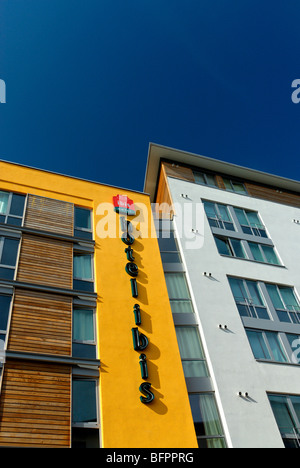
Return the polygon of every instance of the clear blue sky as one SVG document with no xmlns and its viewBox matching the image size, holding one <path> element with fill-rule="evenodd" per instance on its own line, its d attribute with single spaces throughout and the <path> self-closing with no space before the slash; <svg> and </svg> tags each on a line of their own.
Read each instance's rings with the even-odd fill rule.
<svg viewBox="0 0 300 468">
<path fill-rule="evenodd" d="M 300 78 L 300 0 L 180 0 L 0 0 L 0 79 L 5 80 L 7 88 L 6 104 L 0 104 L 0 159 L 6 160 L 123 187 L 142 190 L 149 142 L 154 142 L 299 180 L 300 104 L 293 104 L 291 82 Z"/>
</svg>

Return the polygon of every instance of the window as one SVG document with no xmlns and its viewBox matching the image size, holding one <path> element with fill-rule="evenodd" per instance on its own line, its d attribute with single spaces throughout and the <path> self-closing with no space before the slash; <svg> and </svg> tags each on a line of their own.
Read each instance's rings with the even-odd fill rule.
<svg viewBox="0 0 300 468">
<path fill-rule="evenodd" d="M 240 208 L 234 208 L 235 213 L 242 229 L 242 231 L 246 234 L 258 236 L 265 238 L 268 238 L 265 228 L 261 222 L 258 213 Z"/>
<path fill-rule="evenodd" d="M 14 278 L 19 246 L 19 239 L 6 237 L 0 237 L 0 278 L 4 279 L 13 280 Z"/>
<path fill-rule="evenodd" d="M 268 245 L 259 244 L 251 242 L 248 242 L 253 258 L 256 261 L 273 264 L 275 265 L 279 265 L 281 264 L 279 260 L 273 247 Z"/>
<path fill-rule="evenodd" d="M 96 352 L 95 321 L 95 312 L 93 308 L 87 308 L 73 307 L 73 349 L 72 353 L 73 357 L 80 357 L 85 358 L 96 359 Z"/>
<path fill-rule="evenodd" d="M 77 237 L 88 239 L 93 239 L 92 226 L 92 211 L 88 209 L 80 207 L 75 206 L 74 223 L 74 235 Z"/>
<path fill-rule="evenodd" d="M 243 183 L 239 182 L 226 178 L 223 177 L 223 181 L 226 189 L 227 190 L 241 194 L 247 194 L 247 191 Z"/>
<path fill-rule="evenodd" d="M 93 261 L 93 255 L 79 252 L 74 252 L 73 259 L 73 288 L 76 290 L 80 290 L 84 291 L 93 292 L 94 290 L 94 286 Z"/>
<path fill-rule="evenodd" d="M 282 437 L 285 448 L 300 448 L 300 396 L 292 395 L 275 395 L 269 394 L 268 397 L 279 429 Z"/>
<path fill-rule="evenodd" d="M 274 332 L 266 331 L 262 331 L 246 330 L 247 335 L 254 355 L 256 359 L 272 361 L 279 362 L 288 362 L 288 359 L 283 347 L 278 333 Z"/>
<path fill-rule="evenodd" d="M 181 258 L 179 253 L 174 231 L 172 230 L 167 230 L 159 229 L 158 234 L 158 240 L 161 256 L 163 263 L 181 263 Z"/>
<path fill-rule="evenodd" d="M 179 348 L 182 361 L 184 373 L 185 377 L 208 377 L 208 371 L 199 333 L 197 327 L 187 326 L 178 326 L 175 327 L 178 343 Z"/>
<path fill-rule="evenodd" d="M 74 378 L 72 384 L 72 421 L 73 425 L 84 427 L 89 427 L 94 426 L 98 424 L 97 393 L 97 379 Z"/>
<path fill-rule="evenodd" d="M 208 201 L 203 202 L 206 214 L 208 218 L 209 223 L 211 227 L 235 231 L 234 225 L 230 215 L 228 209 L 225 205 L 213 203 Z"/>
<path fill-rule="evenodd" d="M 233 257 L 266 263 L 274 265 L 281 265 L 281 264 L 273 247 L 268 245 L 254 243 L 243 240 L 215 235 L 214 234 L 215 241 L 220 255 L 224 255 Z"/>
<path fill-rule="evenodd" d="M 193 171 L 194 176 L 196 184 L 213 186 L 214 187 L 218 187 L 217 183 L 216 183 L 214 175 L 201 172 L 197 171 Z"/>
<path fill-rule="evenodd" d="M 214 396 L 213 394 L 205 393 L 195 393 L 189 395 L 189 398 L 197 437 L 199 448 L 226 448 L 225 438 L 224 440 L 223 430 Z"/>
<path fill-rule="evenodd" d="M 0 351 L 3 351 L 5 348 L 5 344 L 7 328 L 9 318 L 11 303 L 12 296 L 8 294 L 0 294 Z"/>
<path fill-rule="evenodd" d="M 241 317 L 249 317 L 268 320 L 270 319 L 261 293 L 257 283 L 254 281 L 246 280 L 235 278 L 229 278 L 229 282 Z"/>
<path fill-rule="evenodd" d="M 24 208 L 26 196 L 24 195 L 13 193 L 8 192 L 0 191 L 0 223 L 13 225 L 17 226 L 21 226 L 23 221 Z"/>
<path fill-rule="evenodd" d="M 169 296 L 172 313 L 194 313 L 193 309 L 190 295 L 188 287 L 184 273 L 165 273 L 165 277 Z"/>
<path fill-rule="evenodd" d="M 293 288 L 271 284 L 266 284 L 266 288 L 278 317 L 281 322 L 293 323 L 300 324 L 300 309 L 299 304 L 294 292 Z"/>
<path fill-rule="evenodd" d="M 247 257 L 241 241 L 237 239 L 214 236 L 217 247 L 220 254 L 223 255 L 229 256 L 246 259 Z"/>
</svg>

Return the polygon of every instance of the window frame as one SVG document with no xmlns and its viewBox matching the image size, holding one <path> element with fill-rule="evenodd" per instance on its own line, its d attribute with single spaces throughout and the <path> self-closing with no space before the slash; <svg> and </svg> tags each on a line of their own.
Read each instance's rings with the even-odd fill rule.
<svg viewBox="0 0 300 468">
<path fill-rule="evenodd" d="M 249 195 L 244 183 L 238 180 L 229 178 L 223 176 L 222 178 L 225 188 L 225 190 L 241 195 L 245 195 L 249 196 Z M 234 185 L 235 183 L 240 185 L 243 187 L 244 191 L 245 192 L 240 192 L 234 189 Z M 229 189 L 226 185 L 225 181 L 228 181 L 231 187 L 231 189 Z"/>
<path fill-rule="evenodd" d="M 7 319 L 6 329 L 1 329 L 0 331 L 0 335 L 4 336 L 4 348 L 2 351 L 0 347 L 0 352 L 5 352 L 7 344 L 8 334 L 10 327 L 13 305 L 14 293 L 13 289 L 9 288 L 5 288 L 0 286 L 0 296 L 3 296 L 10 297 L 10 301 Z M 1 364 L 1 359 L 0 361 L 0 366 Z"/>
<path fill-rule="evenodd" d="M 206 173 L 202 171 L 198 170 L 195 169 L 194 171 L 193 169 L 194 183 L 198 185 L 203 185 L 216 188 L 219 188 L 216 179 L 216 175 L 214 174 Z M 196 175 L 197 175 L 199 174 L 203 177 L 204 181 L 204 183 L 199 182 L 199 180 L 196 180 Z M 212 177 L 214 180 L 214 184 L 211 184 L 209 181 L 208 177 Z"/>
<path fill-rule="evenodd" d="M 271 265 L 280 266 L 282 266 L 282 264 L 279 258 L 275 248 L 274 246 L 257 243 L 258 242 L 247 241 L 252 256 L 254 261 Z M 264 247 L 266 247 L 272 249 L 274 255 L 278 262 L 278 263 L 269 262 L 267 259 L 264 249 Z M 262 256 L 264 260 L 256 260 L 254 257 L 254 256 L 253 252 L 251 248 L 251 244 L 253 244 L 257 245 Z"/>
<path fill-rule="evenodd" d="M 0 221 L 0 225 L 8 225 L 16 227 L 14 228 L 21 227 L 22 227 L 24 222 L 24 215 L 26 210 L 27 198 L 27 194 L 20 193 L 7 191 L 3 190 L 0 190 L 0 192 L 7 193 L 8 197 L 7 208 L 5 213 L 0 213 L 0 218 L 1 220 L 1 216 L 5 217 L 5 221 L 3 222 Z M 13 196 L 15 195 L 24 197 L 24 201 L 23 210 L 22 216 L 20 215 L 11 214 L 10 212 L 12 204 Z M 21 220 L 21 224 L 16 224 L 10 223 L 8 222 L 8 218 L 20 219 Z"/>
<path fill-rule="evenodd" d="M 283 364 L 290 364 L 289 354 L 285 348 L 283 341 L 281 337 L 281 333 L 276 331 L 265 330 L 253 329 L 245 328 L 245 330 L 249 343 L 251 349 L 254 356 L 256 360 L 266 362 L 271 362 Z M 269 360 L 266 356 L 265 358 L 260 357 L 256 357 L 254 349 L 252 345 L 249 337 L 249 333 L 260 334 L 263 341 L 269 354 L 270 358 Z M 284 359 L 285 360 L 280 360 L 276 359 L 270 344 L 269 336 L 267 336 L 272 334 L 276 338 L 279 351 L 280 351 Z"/>
<path fill-rule="evenodd" d="M 238 222 L 241 228 L 241 229 L 245 235 L 253 235 L 254 237 L 269 238 L 267 234 L 265 226 L 262 222 L 259 212 L 252 210 L 246 209 L 242 207 L 233 206 L 234 211 Z M 254 213 L 260 221 L 260 224 L 254 227 L 253 226 L 248 217 L 247 213 Z M 242 211 L 248 223 L 247 225 L 240 222 L 238 215 L 236 212 L 238 210 Z M 244 231 L 243 227 L 245 227 L 251 230 L 251 234 Z M 262 236 L 260 231 L 263 231 L 265 234 L 265 236 Z M 257 233 L 255 231 L 256 229 Z"/>
<path fill-rule="evenodd" d="M 157 235 L 160 253 L 163 264 L 182 264 L 182 260 L 179 249 L 176 234 L 174 229 L 172 228 L 168 230 L 163 228 L 161 225 L 157 230 Z M 167 244 L 169 240 L 170 248 L 173 247 L 175 248 L 173 250 L 165 249 L 161 241 L 166 241 Z M 165 253 L 167 256 L 171 255 L 171 261 L 168 261 L 165 256 Z"/>
<path fill-rule="evenodd" d="M 199 331 L 199 329 L 197 325 L 175 325 L 175 329 L 177 338 L 178 345 L 181 357 L 182 364 L 185 377 L 186 378 L 188 379 L 193 378 L 207 378 L 210 376 L 203 346 Z M 197 340 L 199 344 L 200 352 L 202 355 L 202 357 L 192 357 L 190 358 L 182 357 L 179 345 L 178 336 L 176 331 L 180 329 L 184 329 L 195 330 L 196 336 L 195 334 L 195 339 Z M 187 362 L 201 363 L 201 368 L 204 372 L 205 375 L 197 376 L 192 376 L 186 375 L 186 373 L 184 363 Z"/>
<path fill-rule="evenodd" d="M 12 232 L 11 235 L 6 235 L 8 234 L 3 235 L 3 232 L 0 231 L 0 269 L 4 269 L 13 271 L 13 277 L 11 278 L 1 278 L 1 280 L 5 280 L 14 281 L 16 276 L 18 262 L 19 260 L 20 251 L 21 239 L 19 235 L 14 236 Z M 2 259 L 4 250 L 5 241 L 6 239 L 18 241 L 18 247 L 16 253 L 16 258 L 15 265 L 8 265 L 4 263 L 2 263 Z"/>
<path fill-rule="evenodd" d="M 290 323 L 299 325 L 300 323 L 300 305 L 299 300 L 294 287 L 285 286 L 276 284 L 268 283 L 264 284 L 268 285 L 275 286 L 280 299 L 284 307 L 282 309 L 275 306 L 267 288 L 267 285 L 266 287 L 271 302 L 278 319 L 281 323 Z M 282 295 L 280 289 L 284 289 L 282 288 L 290 289 L 292 292 L 296 302 L 298 302 L 298 311 L 293 310 L 289 309 L 288 308 Z M 280 320 L 278 312 L 285 313 L 290 320 L 288 321 Z M 296 321 L 291 318 L 294 317 L 290 314 L 293 313 L 295 318 L 296 318 Z"/>
<path fill-rule="evenodd" d="M 97 346 L 96 333 L 96 311 L 95 307 L 84 306 L 80 306 L 76 304 L 73 304 L 73 308 L 72 315 L 73 313 L 72 320 L 72 342 L 75 343 L 93 345 Z M 93 334 L 94 336 L 92 340 L 86 340 L 74 339 L 74 323 L 75 321 L 74 316 L 74 312 L 77 310 L 90 311 L 92 314 L 93 330 Z"/>
<path fill-rule="evenodd" d="M 213 233 L 214 240 L 218 251 L 221 256 L 227 257 L 238 258 L 236 259 L 251 261 L 257 263 L 279 267 L 284 267 L 276 251 L 275 246 L 262 244 L 241 238 L 237 237 L 232 237 L 225 235 Z M 265 253 L 262 247 L 272 248 L 274 255 L 278 262 L 279 263 L 272 263 L 268 261 Z M 255 259 L 250 243 L 257 245 L 262 256 L 265 261 Z M 229 254 L 221 253 L 216 239 L 222 241 L 228 248 Z M 234 242 L 238 242 L 245 256 L 238 256 L 236 253 L 236 249 L 234 246 Z"/>
<path fill-rule="evenodd" d="M 169 300 L 171 308 L 173 314 L 193 315 L 194 317 L 195 312 L 192 299 L 191 296 L 190 291 L 185 272 L 179 271 L 181 272 L 166 272 L 165 270 L 164 275 L 165 273 L 165 277 L 166 287 L 167 285 L 167 277 L 174 276 L 176 275 L 182 277 L 185 284 L 186 289 L 188 297 L 183 298 L 179 298 L 171 297 L 169 293 L 168 286 L 167 288 Z M 174 312 L 172 306 L 173 301 L 175 303 L 188 303 L 190 307 L 191 311 L 192 312 Z"/>
<path fill-rule="evenodd" d="M 72 398 L 71 423 L 72 427 L 77 428 L 99 428 L 100 426 L 100 415 L 99 392 L 99 378 L 97 378 L 93 376 L 86 376 L 78 374 L 76 374 L 72 376 Z M 95 383 L 95 398 L 97 421 L 83 422 L 74 422 L 73 417 L 73 402 L 74 398 L 73 397 L 73 385 L 74 381 L 91 381 Z"/>
<path fill-rule="evenodd" d="M 228 231 L 232 231 L 230 232 L 236 231 L 235 225 L 230 212 L 228 205 L 210 201 L 208 200 L 203 200 L 202 202 L 204 206 L 204 210 L 205 212 L 210 225 L 212 228 L 221 229 Z M 210 217 L 206 210 L 206 206 L 209 202 L 213 207 L 215 213 L 215 217 Z M 229 221 L 225 221 L 221 215 L 220 206 L 224 207 L 226 210 Z M 225 225 L 229 224 L 234 228 L 232 229 L 227 229 L 229 228 Z M 212 221 L 216 222 L 217 225 L 213 226 L 210 222 Z"/>
<path fill-rule="evenodd" d="M 87 240 L 93 240 L 93 209 L 75 205 L 74 208 L 74 236 L 77 237 Z M 91 227 L 89 228 L 85 228 L 77 226 L 76 225 L 76 209 L 80 209 L 89 212 L 90 216 L 90 221 Z M 78 231 L 89 234 L 88 236 L 82 236 L 77 235 L 76 231 Z"/>
<path fill-rule="evenodd" d="M 260 320 L 271 320 L 271 319 L 267 304 L 260 286 L 259 282 L 242 278 L 238 278 L 229 276 L 228 279 L 231 291 L 236 304 L 238 310 L 241 317 L 247 317 L 254 318 Z M 237 302 L 236 298 L 234 294 L 230 283 L 230 279 L 236 280 L 242 282 L 242 286 L 246 293 L 247 297 L 243 297 L 243 295 L 240 297 L 244 300 Z M 253 300 L 253 297 L 249 288 L 248 283 L 253 283 L 257 289 L 259 298 L 262 303 L 261 305 L 256 305 Z M 267 317 L 261 318 L 259 315 L 258 309 L 264 309 L 265 313 L 266 313 Z M 239 309 L 238 305 L 244 306 L 246 307 L 247 315 L 241 314 L 241 310 Z M 240 286 L 239 287 L 242 295 L 243 292 Z"/>
<path fill-rule="evenodd" d="M 81 250 L 78 246 L 74 245 L 73 250 L 73 272 L 72 276 L 73 284 L 73 289 L 80 291 L 91 292 L 92 294 L 95 290 L 95 274 L 94 255 L 94 251 L 89 250 L 91 249 L 85 250 Z M 91 268 L 91 278 L 89 279 L 81 277 L 75 277 L 74 264 L 75 256 L 90 256 Z M 75 282 L 79 283 L 79 285 L 82 283 L 87 285 L 91 285 L 90 290 L 89 288 L 85 289 L 81 289 L 75 288 L 74 287 Z"/>
<path fill-rule="evenodd" d="M 220 416 L 220 412 L 218 406 L 215 396 L 214 392 L 204 392 L 189 392 L 189 401 L 191 409 L 193 419 L 195 427 L 196 436 L 199 447 L 201 442 L 206 442 L 210 440 L 220 440 L 223 446 L 222 448 L 227 448 L 227 445 L 222 421 Z M 205 433 L 207 429 L 205 426 L 205 422 L 209 424 L 209 421 L 205 421 L 204 415 L 202 414 L 200 404 L 198 409 L 196 410 L 199 411 L 201 417 L 201 421 L 199 421 L 195 418 L 194 407 L 192 403 L 192 399 L 199 398 L 199 403 L 201 397 L 209 396 L 211 403 L 212 401 L 214 406 L 213 410 L 218 418 L 217 423 L 220 427 L 221 430 L 219 434 L 210 434 L 198 435 L 197 424 L 202 423 L 203 427 Z M 198 407 L 198 401 L 196 406 Z"/>
<path fill-rule="evenodd" d="M 300 447 L 300 417 L 296 415 L 298 414 L 294 408 L 294 404 L 292 399 L 296 397 L 299 398 L 299 395 L 280 394 L 269 392 L 267 394 L 272 411 L 277 425 L 284 443 L 285 445 L 285 440 L 295 441 L 299 449 Z M 270 397 L 279 397 L 285 400 L 284 405 L 285 404 L 290 418 L 293 425 L 293 432 L 283 432 L 284 427 L 279 426 L 272 404 Z"/>
<path fill-rule="evenodd" d="M 220 255 L 227 257 L 231 257 L 240 259 L 245 260 L 249 260 L 249 257 L 247 252 L 243 244 L 244 240 L 236 238 L 232 238 L 225 236 L 214 234 L 214 237 L 217 249 Z M 218 239 L 224 242 L 227 246 L 229 250 L 230 254 L 228 254 L 220 253 L 218 245 L 216 241 L 216 239 Z M 239 242 L 241 248 L 245 256 L 243 257 L 237 256 L 236 253 L 235 249 L 233 245 L 232 240 L 236 242 Z"/>
</svg>

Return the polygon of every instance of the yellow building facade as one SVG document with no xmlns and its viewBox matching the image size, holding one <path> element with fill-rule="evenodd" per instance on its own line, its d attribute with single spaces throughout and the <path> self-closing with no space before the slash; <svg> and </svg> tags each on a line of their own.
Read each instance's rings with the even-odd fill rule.
<svg viewBox="0 0 300 468">
<path fill-rule="evenodd" d="M 103 448 L 196 448 L 197 444 L 194 427 L 152 215 L 149 196 L 145 194 L 0 161 L 0 304 L 9 304 L 0 334 L 2 338 L 2 356 L 0 390 L 0 446 L 60 447 L 85 446 L 90 430 L 99 435 L 99 446 Z M 83 411 L 88 405 L 92 381 L 96 383 L 96 414 L 84 416 Z M 77 270 L 85 271 L 87 257 L 91 259 L 90 278 L 78 275 Z M 83 330 L 94 321 L 94 339 Z M 16 259 L 11 260 L 10 244 L 17 243 Z M 76 221 L 76 216 L 84 218 L 90 212 L 89 225 Z M 21 215 L 13 205 L 23 202 Z M 89 353 L 92 345 L 95 355 Z M 20 202 L 17 195 L 24 197 Z"/>
</svg>

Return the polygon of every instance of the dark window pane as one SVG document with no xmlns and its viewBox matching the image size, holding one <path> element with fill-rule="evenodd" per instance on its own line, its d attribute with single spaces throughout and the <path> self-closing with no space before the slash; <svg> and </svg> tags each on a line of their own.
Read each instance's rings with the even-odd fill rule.
<svg viewBox="0 0 300 468">
<path fill-rule="evenodd" d="M 164 263 L 181 263 L 181 259 L 180 258 L 179 253 L 175 252 L 161 252 L 161 256 L 163 264 Z"/>
<path fill-rule="evenodd" d="M 1 262 L 2 265 L 6 265 L 15 266 L 16 264 L 17 257 L 19 244 L 19 240 L 15 239 L 5 238 L 4 243 L 2 255 Z"/>
<path fill-rule="evenodd" d="M 258 230 L 259 232 L 261 237 L 266 238 L 268 237 L 266 231 L 264 229 L 260 229 Z"/>
<path fill-rule="evenodd" d="M 14 278 L 15 271 L 16 270 L 7 268 L 1 267 L 0 268 L 0 278 L 3 279 L 13 280 Z"/>
<path fill-rule="evenodd" d="M 4 225 L 6 217 L 2 215 L 0 215 L 0 223 L 3 223 Z"/>
<path fill-rule="evenodd" d="M 276 310 L 278 317 L 280 321 L 280 322 L 289 323 L 291 322 L 290 318 L 287 312 L 278 310 Z"/>
<path fill-rule="evenodd" d="M 0 296 L 0 330 L 6 330 L 10 307 L 11 300 L 11 296 L 1 295 Z"/>
<path fill-rule="evenodd" d="M 254 331 L 246 330 L 247 335 L 254 355 L 256 359 L 262 359 L 271 360 L 271 357 L 263 337 L 263 333 Z"/>
<path fill-rule="evenodd" d="M 93 282 L 77 280 L 73 280 L 73 288 L 74 290 L 90 292 L 94 292 L 94 284 Z"/>
<path fill-rule="evenodd" d="M 91 229 L 91 211 L 87 209 L 76 207 L 75 208 L 75 227 L 78 228 Z"/>
<path fill-rule="evenodd" d="M 239 258 L 246 258 L 246 255 L 244 251 L 243 247 L 241 243 L 241 241 L 235 239 L 231 239 L 231 243 L 234 250 L 235 256 Z"/>
<path fill-rule="evenodd" d="M 237 304 L 238 309 L 241 317 L 246 317 L 251 315 L 250 312 L 249 307 L 245 305 L 241 304 Z"/>
<path fill-rule="evenodd" d="M 7 224 L 15 225 L 17 226 L 21 226 L 22 224 L 22 218 L 18 218 L 10 216 L 7 219 Z"/>
<path fill-rule="evenodd" d="M 218 250 L 221 255 L 227 255 L 232 256 L 232 254 L 229 246 L 227 241 L 223 239 L 217 237 L 215 238 Z"/>
<path fill-rule="evenodd" d="M 24 195 L 14 194 L 12 196 L 12 200 L 10 210 L 10 214 L 13 215 L 19 216 L 23 216 L 24 209 L 25 197 Z"/>
<path fill-rule="evenodd" d="M 75 357 L 91 359 L 96 359 L 96 347 L 97 346 L 93 345 L 78 343 L 73 343 L 72 348 L 72 356 Z"/>
<path fill-rule="evenodd" d="M 224 222 L 224 225 L 225 229 L 232 231 L 236 231 L 235 230 L 233 223 L 229 222 Z"/>
<path fill-rule="evenodd" d="M 208 220 L 211 227 L 221 228 L 220 227 L 220 223 L 215 219 L 209 218 Z"/>
<path fill-rule="evenodd" d="M 268 314 L 267 309 L 263 307 L 257 307 L 256 305 L 255 309 L 258 317 L 260 319 L 270 320 L 270 318 Z"/>
<path fill-rule="evenodd" d="M 0 334 L 0 351 L 4 350 L 4 347 L 5 343 L 6 335 L 2 334 Z"/>
<path fill-rule="evenodd" d="M 80 279 L 91 280 L 93 279 L 92 262 L 92 256 L 89 254 L 80 254 L 74 253 L 73 260 L 73 277 L 76 279 Z"/>
<path fill-rule="evenodd" d="M 245 234 L 253 235 L 252 234 L 251 228 L 246 226 L 242 226 L 242 229 Z"/>
<path fill-rule="evenodd" d="M 223 430 L 221 424 L 219 417 L 217 408 L 213 394 L 190 394 L 189 396 L 191 408 L 197 436 L 217 436 L 222 435 Z"/>
<path fill-rule="evenodd" d="M 162 251 L 177 251 L 177 247 L 173 232 L 164 231 L 160 231 L 158 240 L 161 252 Z"/>
<path fill-rule="evenodd" d="M 92 380 L 74 380 L 72 388 L 72 399 L 73 423 L 78 423 L 97 422 L 97 416 L 96 393 L 96 382 Z"/>
<path fill-rule="evenodd" d="M 74 232 L 74 236 L 77 237 L 87 239 L 93 239 L 93 235 L 92 232 L 80 230 L 79 229 L 75 229 Z"/>
</svg>

